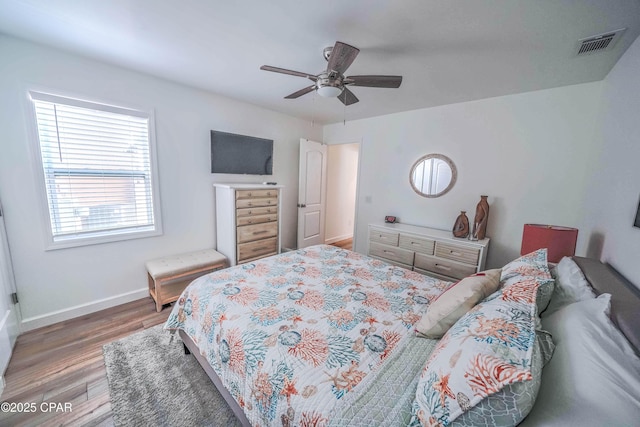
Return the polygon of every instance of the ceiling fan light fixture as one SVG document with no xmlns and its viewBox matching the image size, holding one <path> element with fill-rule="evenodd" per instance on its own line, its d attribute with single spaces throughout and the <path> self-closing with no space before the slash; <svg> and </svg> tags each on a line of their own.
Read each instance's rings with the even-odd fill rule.
<svg viewBox="0 0 640 427">
<path fill-rule="evenodd" d="M 320 96 L 329 98 L 332 97 L 337 97 L 342 93 L 343 89 L 342 87 L 330 86 L 321 86 L 317 88 L 317 92 Z"/>
</svg>

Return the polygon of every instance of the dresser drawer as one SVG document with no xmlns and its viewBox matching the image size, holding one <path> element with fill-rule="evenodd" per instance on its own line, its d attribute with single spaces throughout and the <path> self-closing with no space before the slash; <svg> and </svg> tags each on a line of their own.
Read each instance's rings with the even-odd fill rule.
<svg viewBox="0 0 640 427">
<path fill-rule="evenodd" d="M 380 257 L 375 256 L 371 254 L 368 255 L 372 258 L 373 258 L 377 259 L 392 265 L 406 269 L 411 270 L 412 270 L 412 266 L 410 265 L 398 262 L 388 259 Z"/>
<path fill-rule="evenodd" d="M 399 247 L 430 255 L 434 254 L 434 241 L 430 239 L 427 239 L 408 235 L 400 234 L 399 239 Z"/>
<path fill-rule="evenodd" d="M 415 258 L 415 262 L 414 264 L 417 269 L 427 270 L 442 275 L 458 279 L 464 278 L 476 272 L 476 266 L 472 266 L 448 260 L 424 255 L 416 252 Z"/>
<path fill-rule="evenodd" d="M 239 216 L 237 219 L 237 226 L 241 226 L 248 225 L 264 223 L 277 221 L 277 213 L 260 215 L 244 216 Z"/>
<path fill-rule="evenodd" d="M 242 199 L 255 198 L 267 198 L 278 197 L 278 190 L 274 189 L 254 189 L 250 190 L 236 190 L 236 200 Z"/>
<path fill-rule="evenodd" d="M 390 232 L 377 230 L 375 229 L 370 229 L 370 233 L 369 237 L 371 242 L 381 243 L 393 246 L 398 246 L 399 238 L 399 233 Z"/>
<path fill-rule="evenodd" d="M 249 216 L 263 215 L 268 214 L 277 214 L 278 208 L 277 206 L 267 206 L 265 207 L 252 207 L 246 208 L 236 209 L 237 218 Z"/>
<path fill-rule="evenodd" d="M 276 236 L 277 234 L 278 226 L 277 222 L 270 222 L 261 224 L 241 226 L 237 227 L 237 239 L 238 243 L 244 243 Z"/>
<path fill-rule="evenodd" d="M 236 201 L 236 206 L 238 209 L 245 208 L 259 207 L 268 206 L 277 206 L 278 202 L 277 197 L 271 197 L 267 198 L 260 198 L 238 199 Z"/>
<path fill-rule="evenodd" d="M 375 242 L 371 242 L 369 249 L 369 254 L 378 257 L 398 262 L 403 264 L 412 265 L 414 257 L 414 252 L 409 250 L 404 249 L 387 245 L 381 244 Z"/>
<path fill-rule="evenodd" d="M 478 262 L 480 250 L 478 249 L 447 243 L 437 242 L 435 246 L 435 255 L 439 257 L 445 258 L 464 263 L 476 266 Z"/>
<path fill-rule="evenodd" d="M 238 263 L 260 257 L 276 254 L 277 252 L 277 238 L 266 239 L 242 244 L 238 244 Z"/>
</svg>

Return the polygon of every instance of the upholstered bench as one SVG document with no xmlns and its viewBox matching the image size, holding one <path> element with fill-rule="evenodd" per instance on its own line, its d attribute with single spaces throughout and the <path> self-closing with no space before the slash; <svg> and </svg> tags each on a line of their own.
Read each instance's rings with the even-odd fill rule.
<svg viewBox="0 0 640 427">
<path fill-rule="evenodd" d="M 205 274 L 229 266 L 226 257 L 212 249 L 208 249 L 199 251 L 161 258 L 148 261 L 145 265 L 148 275 L 149 292 L 156 304 L 156 310 L 160 312 L 164 304 L 168 304 L 177 300 L 182 292 L 191 281 L 200 276 Z"/>
</svg>

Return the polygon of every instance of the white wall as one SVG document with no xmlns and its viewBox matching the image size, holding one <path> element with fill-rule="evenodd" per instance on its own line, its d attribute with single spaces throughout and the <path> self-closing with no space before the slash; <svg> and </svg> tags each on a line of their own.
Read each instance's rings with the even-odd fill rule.
<svg viewBox="0 0 640 427">
<path fill-rule="evenodd" d="M 353 236 L 355 216 L 355 205 L 357 185 L 358 159 L 360 143 L 346 143 L 330 145 L 327 148 L 327 199 L 325 221 L 325 242 L 331 243 L 348 238 Z"/>
<path fill-rule="evenodd" d="M 362 141 L 356 228 L 357 251 L 366 252 L 367 224 L 396 214 L 401 222 L 450 229 L 460 210 L 467 210 L 471 218 L 480 194 L 488 194 L 491 206 L 488 235 L 492 238 L 488 266 L 499 266 L 518 255 L 523 224 L 530 221 L 580 227 L 577 255 L 601 256 L 636 283 L 640 283 L 640 229 L 631 227 L 640 194 L 640 147 L 636 136 L 640 131 L 637 114 L 640 109 L 640 46 L 637 40 L 604 81 L 439 107 L 320 127 L 281 114 L 144 75 L 0 35 L 0 125 L 3 130 L 0 142 L 0 190 L 23 315 L 29 328 L 145 295 L 145 259 L 215 245 L 214 209 L 211 183 L 215 181 L 259 181 L 260 177 L 210 175 L 208 168 L 210 128 L 275 139 L 273 180 L 284 184 L 283 247 L 295 247 L 298 143 L 300 137 L 335 143 Z M 32 85 L 106 101 L 155 108 L 164 236 L 55 251 L 45 251 L 40 202 L 34 189 L 37 185 L 25 113 L 25 90 Z M 424 199 L 414 193 L 408 183 L 409 168 L 419 156 L 435 152 L 450 156 L 458 166 L 458 182 L 451 192 L 439 199 Z"/>
<path fill-rule="evenodd" d="M 636 40 L 605 79 L 603 85 L 602 132 L 600 137 L 605 141 L 596 166 L 587 197 L 588 219 L 594 230 L 594 234 L 589 249 L 589 255 L 609 263 L 640 288 L 640 228 L 632 227 L 638 207 L 640 192 L 640 38 Z"/>
<path fill-rule="evenodd" d="M 145 259 L 215 246 L 213 181 L 259 182 L 266 178 L 254 176 L 210 175 L 209 131 L 213 129 L 274 139 L 274 175 L 268 179 L 285 185 L 283 196 L 283 247 L 295 245 L 297 224 L 296 211 L 299 137 L 321 140 L 321 127 L 312 127 L 311 123 L 202 91 L 0 35 L 0 126 L 2 133 L 0 144 L 0 197 L 5 208 L 5 217 L 24 323 L 29 328 L 144 296 L 146 284 Z M 115 103 L 155 109 L 157 144 L 164 236 L 54 251 L 45 251 L 41 204 L 35 189 L 37 185 L 28 133 L 30 128 L 25 116 L 27 106 L 26 91 L 30 85 Z"/>
<path fill-rule="evenodd" d="M 584 255 L 589 235 L 584 223 L 587 181 L 592 172 L 600 140 L 594 137 L 597 128 L 602 82 L 591 83 L 438 107 L 331 125 L 324 128 L 324 142 L 362 140 L 356 231 L 356 251 L 366 252 L 368 223 L 383 220 L 385 215 L 396 215 L 403 223 L 451 229 L 459 212 L 465 209 L 472 218 L 481 194 L 489 195 L 490 211 L 487 235 L 492 238 L 488 255 L 488 267 L 498 267 L 519 255 L 523 224 L 533 222 L 577 227 L 580 229 L 577 252 Z M 451 157 L 458 169 L 458 182 L 452 190 L 440 198 L 430 199 L 419 197 L 408 183 L 410 166 L 421 156 L 429 153 L 441 153 Z"/>
</svg>

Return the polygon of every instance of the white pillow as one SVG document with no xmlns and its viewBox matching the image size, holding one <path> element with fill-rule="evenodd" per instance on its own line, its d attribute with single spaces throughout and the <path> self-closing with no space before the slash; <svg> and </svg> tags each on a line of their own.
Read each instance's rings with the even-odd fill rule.
<svg viewBox="0 0 640 427">
<path fill-rule="evenodd" d="M 420 336 L 435 339 L 439 339 L 466 313 L 478 303 L 496 291 L 499 286 L 501 269 L 493 269 L 474 274 L 465 278 L 454 284 L 429 305 L 428 309 L 415 326 L 416 333 Z"/>
<path fill-rule="evenodd" d="M 556 266 L 551 269 L 551 273 L 556 282 L 548 308 L 540 316 L 545 317 L 550 315 L 559 309 L 574 302 L 596 298 L 592 288 L 584 276 L 578 265 L 570 257 L 564 257 Z"/>
<path fill-rule="evenodd" d="M 610 294 L 602 294 L 597 298 L 581 301 L 564 307 L 542 320 L 543 328 L 551 332 L 556 348 L 552 358 L 543 370 L 542 382 L 535 405 L 530 413 L 520 426 L 636 426 L 640 418 L 640 360 L 626 339 L 611 321 L 608 315 L 610 304 Z"/>
</svg>

